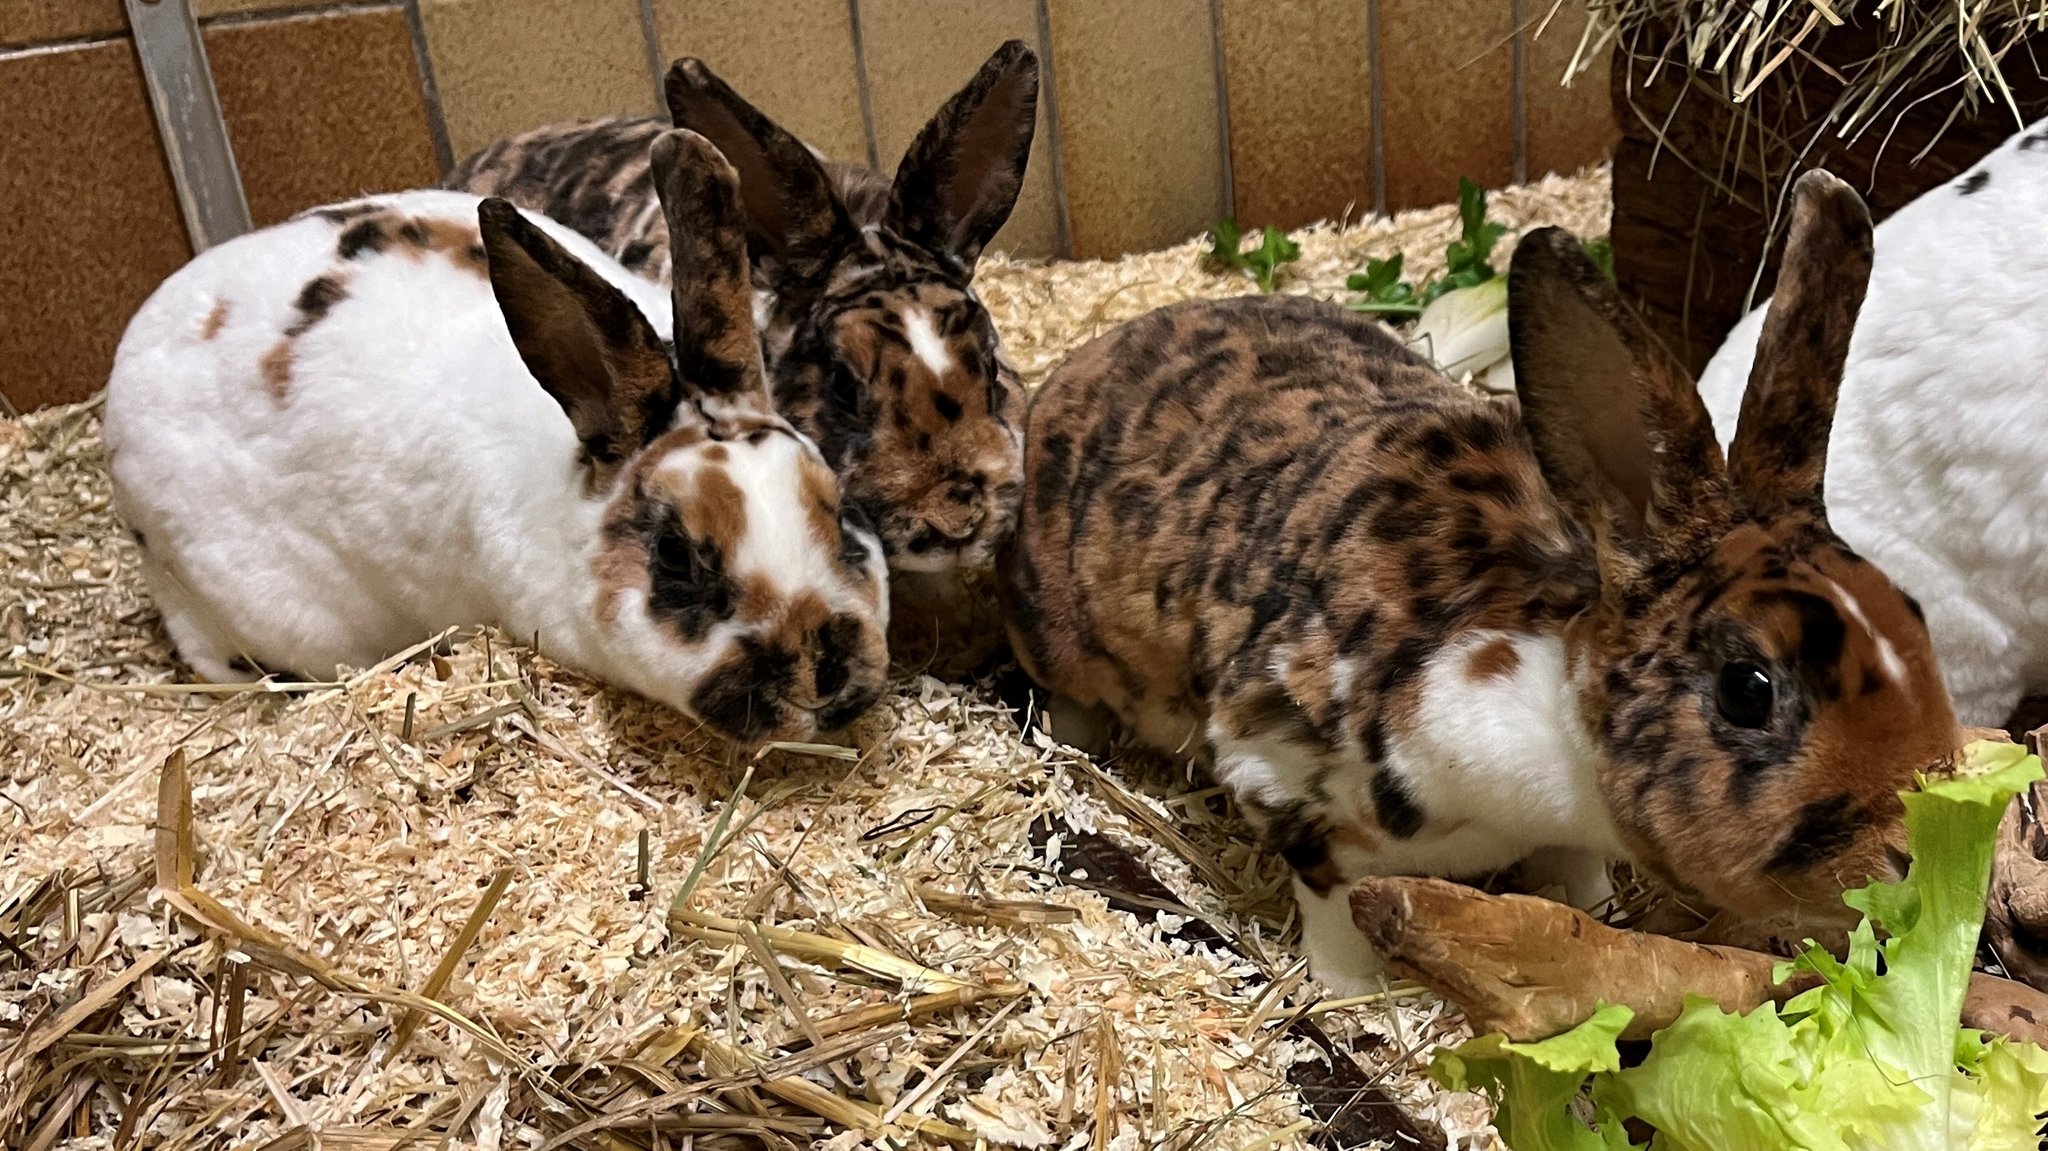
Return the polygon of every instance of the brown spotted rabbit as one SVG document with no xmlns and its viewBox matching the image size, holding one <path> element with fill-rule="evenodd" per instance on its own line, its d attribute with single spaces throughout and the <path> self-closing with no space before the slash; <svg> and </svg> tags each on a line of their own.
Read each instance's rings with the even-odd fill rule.
<svg viewBox="0 0 2048 1151">
<path fill-rule="evenodd" d="M 1348 916 L 1347 890 L 1368 873 L 1482 875 L 1540 854 L 1575 865 L 1626 857 L 1736 914 L 1826 924 L 1843 914 L 1842 888 L 1895 869 L 1902 840 L 1897 793 L 1960 735 L 1917 606 L 1829 531 L 1821 500 L 1825 449 L 1843 360 L 1870 266 L 1870 222 L 1861 201 L 1841 182 L 1819 173 L 1802 181 L 1780 294 L 1726 464 L 1693 384 L 1652 340 L 1568 234 L 1542 228 L 1521 241 L 1508 276 L 1519 409 L 1460 390 L 1378 325 L 1331 304 L 1279 295 L 1177 305 L 1140 318 L 1076 351 L 1035 398 L 1027 421 L 1027 489 L 1009 577 L 1015 646 L 1033 677 L 1074 704 L 1104 707 L 1153 747 L 1197 752 L 1236 797 L 1268 845 L 1292 865 L 1311 967 L 1333 989 L 1369 984 L 1379 965 Z M 1605 867 L 1586 867 L 1573 900 L 1595 901 Z"/>
<path fill-rule="evenodd" d="M 854 503 L 876 524 L 892 571 L 931 573 L 986 568 L 1014 525 L 1021 470 L 1022 392 L 970 281 L 982 248 L 1007 220 L 1019 192 L 1035 127 L 1039 66 L 1032 50 L 1015 40 L 1002 46 L 920 132 L 891 179 L 864 168 L 829 163 L 757 110 L 696 59 L 679 60 L 667 76 L 666 95 L 674 124 L 709 138 L 740 172 L 767 369 L 780 411 L 820 445 Z M 542 128 L 492 145 L 459 165 L 448 186 L 509 199 L 585 233 L 628 267 L 664 283 L 668 277 L 666 228 L 648 171 L 648 142 L 666 127 L 655 119 L 615 118 Z"/>
</svg>

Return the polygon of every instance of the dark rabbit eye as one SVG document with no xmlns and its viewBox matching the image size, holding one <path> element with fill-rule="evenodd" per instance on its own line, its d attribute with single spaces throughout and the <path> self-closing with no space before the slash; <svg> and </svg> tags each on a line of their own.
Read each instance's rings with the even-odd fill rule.
<svg viewBox="0 0 2048 1151">
<path fill-rule="evenodd" d="M 671 528 L 659 532 L 654 550 L 656 562 L 669 574 L 686 578 L 694 577 L 699 567 L 698 557 L 693 541 L 681 531 Z"/>
<path fill-rule="evenodd" d="M 1758 729 L 1768 726 L 1774 710 L 1774 685 L 1767 671 L 1757 664 L 1746 662 L 1730 662 L 1722 666 L 1717 686 L 1717 707 L 1724 718 L 1739 727 Z"/>
</svg>

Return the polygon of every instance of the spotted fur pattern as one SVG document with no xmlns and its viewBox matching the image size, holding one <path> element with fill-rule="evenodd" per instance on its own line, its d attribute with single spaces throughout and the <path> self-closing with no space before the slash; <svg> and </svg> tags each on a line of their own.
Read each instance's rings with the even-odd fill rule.
<svg viewBox="0 0 2048 1151">
<path fill-rule="evenodd" d="M 695 224 L 671 244 L 671 261 L 690 272 L 666 295 L 560 225 L 499 200 L 438 191 L 378 197 L 316 210 L 209 250 L 171 278 L 138 313 L 120 347 L 108 394 L 106 434 L 117 502 L 142 551 L 144 572 L 178 650 L 198 674 L 218 681 L 261 669 L 327 678 L 336 665 L 365 666 L 444 627 L 495 623 L 579 669 L 671 704 L 739 742 L 805 738 L 846 724 L 878 698 L 886 673 L 887 587 L 880 545 L 813 443 L 772 410 L 755 335 L 736 174 L 707 140 L 672 130 L 650 146 L 662 206 Z"/>
<path fill-rule="evenodd" d="M 1510 284 L 1520 405 L 1490 403 L 1453 386 L 1375 322 L 1303 297 L 1259 297 L 1178 305 L 1138 318 L 1074 353 L 1033 401 L 1026 435 L 1027 492 L 1008 574 L 1017 651 L 1034 677 L 1075 704 L 1104 707 L 1147 744 L 1205 759 L 1295 874 L 1312 963 L 1326 981 L 1363 986 L 1376 966 L 1344 909 L 1349 884 L 1368 873 L 1482 874 L 1555 849 L 1597 860 L 1625 856 L 1739 914 L 1834 917 L 1842 887 L 1891 870 L 1902 841 L 1896 793 L 1958 735 L 1916 606 L 1831 534 L 1817 510 L 1821 445 L 1868 260 L 1868 217 L 1843 185 L 1802 186 L 1802 229 L 1788 258 L 1809 288 L 1773 351 L 1763 409 L 1725 467 L 1692 385 L 1647 337 L 1567 235 L 1539 230 L 1517 250 Z"/>
<path fill-rule="evenodd" d="M 775 399 L 784 415 L 817 442 L 843 480 L 847 495 L 876 524 L 895 570 L 942 571 L 985 567 L 1014 526 L 1021 473 L 1022 390 L 970 280 L 981 249 L 1006 220 L 1021 184 L 1035 121 L 1038 74 L 1035 55 L 1019 41 L 1005 44 L 921 132 L 892 179 L 862 167 L 830 163 L 763 116 L 697 60 L 680 60 L 667 79 L 673 123 L 709 137 L 739 169 L 760 298 L 761 333 Z M 629 268 L 664 283 L 676 277 L 665 259 L 667 231 L 648 172 L 647 143 L 665 126 L 653 119 L 614 118 L 545 127 L 491 145 L 457 166 L 448 186 L 506 198 L 588 235 Z"/>
</svg>

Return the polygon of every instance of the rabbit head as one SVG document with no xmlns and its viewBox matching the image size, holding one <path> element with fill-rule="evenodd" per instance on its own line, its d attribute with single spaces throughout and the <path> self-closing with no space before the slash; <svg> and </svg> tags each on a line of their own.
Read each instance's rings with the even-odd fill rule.
<svg viewBox="0 0 2048 1151">
<path fill-rule="evenodd" d="M 1957 744 L 1960 734 L 1918 605 L 1830 531 L 1822 500 L 1827 443 L 1848 346 L 1871 268 L 1871 222 L 1862 201 L 1842 181 L 1816 171 L 1798 181 L 1784 271 L 1726 461 L 1692 382 L 1647 332 L 1572 238 L 1553 228 L 1533 232 L 1518 245 L 1509 278 L 1511 331 L 1522 416 L 1548 484 L 1568 515 L 1593 537 L 1601 581 L 1598 606 L 1578 621 L 1584 670 L 1577 688 L 1601 764 L 1600 787 L 1625 842 L 1640 862 L 1741 917 L 1846 918 L 1842 890 L 1897 871 L 1904 844 L 1900 791 Z"/>
<path fill-rule="evenodd" d="M 673 341 L 668 343 L 626 297 L 503 200 L 485 199 L 478 210 L 491 285 L 520 356 L 544 389 L 559 402 L 580 440 L 586 492 L 604 502 L 601 532 L 590 561 L 595 590 L 588 602 L 612 674 L 627 685 L 678 707 L 742 742 L 806 737 L 847 724 L 877 699 L 885 679 L 886 574 L 878 541 L 855 506 L 842 502 L 837 480 L 813 443 L 775 415 L 766 392 L 753 318 L 745 232 L 734 170 L 708 141 L 688 131 L 669 131 L 652 144 L 653 172 L 671 226 Z"/>
<path fill-rule="evenodd" d="M 1004 45 L 920 132 L 889 184 L 845 195 L 814 152 L 751 106 L 697 59 L 681 59 L 668 74 L 665 91 L 675 124 L 710 138 L 737 168 L 750 251 L 768 299 L 765 338 L 778 407 L 800 428 L 815 439 L 844 482 L 847 497 L 876 523 L 892 569 L 930 571 L 984 566 L 1012 530 L 1021 483 L 1022 389 L 1002 357 L 993 323 L 969 284 L 981 250 L 1006 220 L 1018 195 L 1035 126 L 1039 66 L 1032 50 L 1015 41 Z"/>
</svg>

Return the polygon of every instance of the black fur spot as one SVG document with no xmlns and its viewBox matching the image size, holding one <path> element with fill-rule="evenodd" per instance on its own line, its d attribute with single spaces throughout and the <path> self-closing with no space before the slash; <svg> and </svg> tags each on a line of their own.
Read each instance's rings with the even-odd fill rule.
<svg viewBox="0 0 2048 1151">
<path fill-rule="evenodd" d="M 819 648 L 814 667 L 814 688 L 819 701 L 832 700 L 845 688 L 850 679 L 849 661 L 858 654 L 861 631 L 860 621 L 851 615 L 840 614 L 832 617 L 821 630 L 818 637 Z"/>
<path fill-rule="evenodd" d="M 1793 871 L 1806 869 L 1825 862 L 1839 855 L 1853 844 L 1858 833 L 1871 824 L 1872 816 L 1868 810 L 1857 805 L 1849 794 L 1838 794 L 1808 803 L 1801 808 L 1793 829 L 1768 862 L 1766 869 L 1770 871 Z"/>
<path fill-rule="evenodd" d="M 649 556 L 650 589 L 646 608 L 651 616 L 668 624 L 683 640 L 700 640 L 716 623 L 730 616 L 739 595 L 724 566 L 724 559 L 714 544 L 690 538 L 674 515 L 650 506 L 622 529 L 638 535 Z"/>
<path fill-rule="evenodd" d="M 1389 834 L 1398 839 L 1410 839 L 1420 831 L 1425 821 L 1425 815 L 1409 795 L 1404 785 L 1388 770 L 1381 768 L 1373 777 L 1370 788 L 1376 819 Z"/>
<path fill-rule="evenodd" d="M 933 405 L 942 418 L 950 422 L 957 421 L 963 413 L 962 405 L 952 397 L 942 392 L 934 393 L 932 399 Z"/>
<path fill-rule="evenodd" d="M 1960 194 L 1965 196 L 1974 194 L 1982 190 L 1988 183 L 1990 179 L 1990 172 L 1982 170 L 1970 173 L 1960 185 Z"/>
<path fill-rule="evenodd" d="M 646 241 L 635 241 L 626 245 L 620 256 L 620 263 L 629 268 L 637 269 L 645 265 L 653 253 L 655 247 Z"/>
<path fill-rule="evenodd" d="M 2018 151 L 2029 151 L 2037 144 L 2048 143 L 2048 129 L 2024 137 L 2018 147 Z"/>
<path fill-rule="evenodd" d="M 775 702 L 784 698 L 794 679 L 796 660 L 790 653 L 765 647 L 755 637 L 741 637 L 739 653 L 705 680 L 691 701 L 692 709 L 703 719 L 742 740 L 755 738 L 772 725 L 778 709 Z"/>
<path fill-rule="evenodd" d="M 297 297 L 294 306 L 301 316 L 285 331 L 288 337 L 300 336 L 324 318 L 333 305 L 347 296 L 341 279 L 332 275 L 322 275 L 308 282 Z"/>
<path fill-rule="evenodd" d="M 359 220 L 343 230 L 337 243 L 337 253 L 343 260 L 354 260 L 367 253 L 374 254 L 382 251 L 388 240 L 380 220 L 372 218 Z"/>
</svg>

